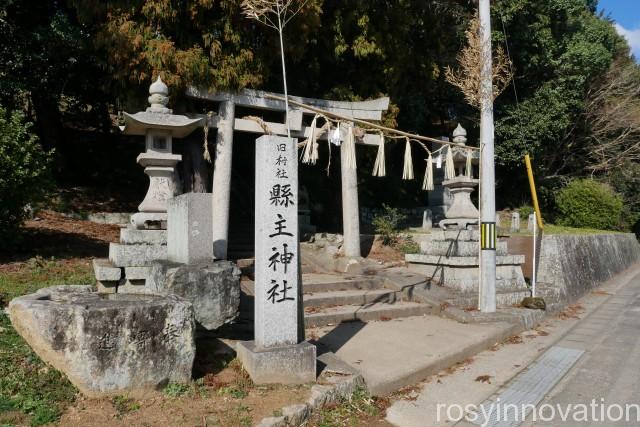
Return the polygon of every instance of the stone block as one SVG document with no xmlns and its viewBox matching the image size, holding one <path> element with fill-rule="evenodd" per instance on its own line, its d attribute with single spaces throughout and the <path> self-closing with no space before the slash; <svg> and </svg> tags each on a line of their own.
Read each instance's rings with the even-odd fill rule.
<svg viewBox="0 0 640 427">
<path fill-rule="evenodd" d="M 536 220 L 535 218 L 535 214 L 530 214 L 528 217 L 528 219 L 527 228 L 529 232 L 533 232 L 534 230 Z"/>
<path fill-rule="evenodd" d="M 194 264 L 200 262 L 205 262 L 213 258 L 213 252 L 212 195 L 207 193 L 188 193 L 170 199 L 167 204 L 168 224 L 167 237 L 168 257 L 170 261 L 188 264 Z"/>
<path fill-rule="evenodd" d="M 195 352 L 193 308 L 190 303 L 177 296 L 110 294 L 99 294 L 90 286 L 56 286 L 42 289 L 33 294 L 18 297 L 10 302 L 8 312 L 12 323 L 16 330 L 42 359 L 64 373 L 81 392 L 89 396 L 129 393 L 164 387 L 169 382 L 185 382 L 190 381 Z"/>
<path fill-rule="evenodd" d="M 124 267 L 125 274 L 125 278 L 128 280 L 143 281 L 147 279 L 150 274 L 151 270 L 151 266 L 132 266 L 128 267 Z"/>
<path fill-rule="evenodd" d="M 148 292 L 160 294 L 176 294 L 190 302 L 194 305 L 195 318 L 198 326 L 208 330 L 214 330 L 227 323 L 232 321 L 237 317 L 240 303 L 240 270 L 231 261 L 213 261 L 191 265 L 160 261 L 152 264 L 151 271 L 145 287 Z"/>
<path fill-rule="evenodd" d="M 510 230 L 513 232 L 518 232 L 520 229 L 520 214 L 517 212 L 513 212 L 511 218 L 511 225 Z"/>
<path fill-rule="evenodd" d="M 302 384 L 316 381 L 316 347 L 307 342 L 280 347 L 272 347 L 261 349 L 257 348 L 254 341 L 240 341 L 237 345 L 238 356 L 244 367 L 256 384 Z"/>
<path fill-rule="evenodd" d="M 122 280 L 118 285 L 117 289 L 117 293 L 134 294 L 145 294 L 152 293 L 145 287 L 146 281 L 144 280 L 132 280 L 126 279 L 128 280 Z"/>
<path fill-rule="evenodd" d="M 159 212 L 156 213 L 152 212 L 139 212 L 132 215 L 130 221 L 130 225 L 137 229 L 148 229 L 157 230 L 161 229 L 166 230 L 167 226 L 167 214 Z"/>
<path fill-rule="evenodd" d="M 119 283 L 119 281 L 96 281 L 96 285 L 98 293 L 116 293 Z"/>
<path fill-rule="evenodd" d="M 123 228 L 120 232 L 120 243 L 128 245 L 138 244 L 167 245 L 167 230 L 140 230 L 133 228 Z"/>
<path fill-rule="evenodd" d="M 421 253 L 429 255 L 436 255 L 449 257 L 460 256 L 477 256 L 479 252 L 479 242 L 475 241 L 458 241 L 454 240 L 444 241 L 435 241 L 430 239 L 426 239 L 420 242 Z M 507 243 L 506 241 L 498 241 L 496 249 L 498 255 L 508 255 Z"/>
<path fill-rule="evenodd" d="M 118 267 L 147 266 L 154 260 L 167 259 L 167 245 L 124 245 L 116 243 L 110 243 L 109 250 L 109 259 L 114 266 Z"/>
<path fill-rule="evenodd" d="M 423 211 L 422 225 L 422 229 L 425 230 L 431 230 L 433 225 L 432 220 L 432 214 L 431 210 L 427 209 Z"/>
<path fill-rule="evenodd" d="M 99 212 L 97 213 L 92 213 L 87 216 L 87 220 L 97 223 L 106 224 L 119 225 L 126 226 L 130 221 L 131 213 L 105 212 Z"/>
<path fill-rule="evenodd" d="M 122 272 L 121 268 L 115 266 L 107 259 L 94 259 L 92 263 L 95 277 L 97 281 L 119 281 L 122 276 Z"/>
</svg>

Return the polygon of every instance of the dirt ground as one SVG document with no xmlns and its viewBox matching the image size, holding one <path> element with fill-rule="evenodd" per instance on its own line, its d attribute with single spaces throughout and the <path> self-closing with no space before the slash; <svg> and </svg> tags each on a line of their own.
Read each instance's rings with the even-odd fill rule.
<svg viewBox="0 0 640 427">
<path fill-rule="evenodd" d="M 385 263 L 403 263 L 405 258 L 404 254 L 393 246 L 385 245 L 382 242 L 381 238 L 376 238 L 373 242 L 370 250 L 366 257 L 373 260 L 378 261 Z"/>
<path fill-rule="evenodd" d="M 288 387 L 257 387 L 249 384 L 245 389 L 237 384 L 243 375 L 233 365 L 214 375 L 206 376 L 201 385 L 192 386 L 188 392 L 181 396 L 171 396 L 164 392 L 154 392 L 138 399 L 125 396 L 111 398 L 95 399 L 79 398 L 75 404 L 67 408 L 57 425 L 78 427 L 107 426 L 113 427 L 126 426 L 176 426 L 241 427 L 254 425 L 265 417 L 277 415 L 282 407 L 303 402 L 310 394 L 308 386 Z"/>
<path fill-rule="evenodd" d="M 37 212 L 35 217 L 25 222 L 22 235 L 17 247 L 10 250 L 0 248 L 0 268 L 7 268 L 7 264 L 24 261 L 35 257 L 63 259 L 74 259 L 104 257 L 108 256 L 108 243 L 117 241 L 119 237 L 119 229 L 118 225 L 99 224 L 66 216 L 61 213 L 48 210 Z"/>
</svg>

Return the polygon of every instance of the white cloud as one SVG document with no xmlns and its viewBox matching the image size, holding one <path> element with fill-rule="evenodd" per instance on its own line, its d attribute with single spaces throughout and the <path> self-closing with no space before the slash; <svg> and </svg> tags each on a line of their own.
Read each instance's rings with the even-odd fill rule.
<svg viewBox="0 0 640 427">
<path fill-rule="evenodd" d="M 625 28 L 616 22 L 614 25 L 617 32 L 627 40 L 631 48 L 632 53 L 635 55 L 636 60 L 640 60 L 640 28 L 630 30 Z"/>
</svg>

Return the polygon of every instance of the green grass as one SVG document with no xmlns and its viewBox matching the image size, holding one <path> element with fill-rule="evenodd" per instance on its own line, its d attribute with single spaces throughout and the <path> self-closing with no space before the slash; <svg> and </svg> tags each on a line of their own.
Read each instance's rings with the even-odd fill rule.
<svg viewBox="0 0 640 427">
<path fill-rule="evenodd" d="M 8 271 L 0 271 L 0 305 L 4 305 L 2 299 L 6 304 L 10 300 L 18 296 L 34 292 L 40 288 L 57 285 L 87 285 L 95 283 L 91 263 L 87 260 L 77 261 L 67 261 L 52 259 L 47 259 L 40 257 L 36 257 L 30 259 L 16 269 Z"/>
<path fill-rule="evenodd" d="M 310 425 L 320 427 L 336 427 L 364 425 L 366 419 L 380 416 L 381 410 L 374 399 L 362 388 L 358 388 L 349 399 L 344 399 L 337 405 L 320 410 L 312 419 Z"/>
<path fill-rule="evenodd" d="M 59 372 L 43 362 L 13 328 L 5 312 L 0 312 L 0 425 L 42 425 L 56 421 L 66 406 L 74 401 L 78 390 Z M 88 284 L 93 282 L 91 267 L 87 261 L 76 261 L 72 262 L 38 258 L 34 258 L 12 269 L 0 272 L 0 305 L 4 306 L 14 297 L 29 293 L 43 287 L 64 284 Z"/>
<path fill-rule="evenodd" d="M 0 424 L 12 424 L 23 414 L 28 416 L 30 424 L 34 426 L 46 424 L 57 420 L 65 406 L 74 401 L 77 392 L 74 386 L 59 372 L 42 362 L 26 343 L 15 331 L 11 325 L 7 315 L 3 311 L 0 316 Z"/>
<path fill-rule="evenodd" d="M 565 226 L 556 225 L 552 224 L 544 224 L 543 234 L 550 235 L 564 234 L 571 235 L 605 234 L 617 234 L 621 233 L 620 231 L 608 230 L 603 230 L 587 228 L 577 228 Z M 532 235 L 532 233 L 526 230 L 522 230 L 517 233 L 512 232 L 508 232 L 508 227 L 507 230 L 508 234 L 525 235 Z"/>
</svg>

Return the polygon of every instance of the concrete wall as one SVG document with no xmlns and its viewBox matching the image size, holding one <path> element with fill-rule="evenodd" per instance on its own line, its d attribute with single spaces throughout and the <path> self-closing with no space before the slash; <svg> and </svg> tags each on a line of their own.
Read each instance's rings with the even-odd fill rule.
<svg viewBox="0 0 640 427">
<path fill-rule="evenodd" d="M 572 302 L 596 286 L 628 268 L 640 260 L 640 245 L 634 234 L 577 235 L 548 235 L 543 237 L 540 254 L 538 273 L 538 284 L 555 288 L 559 291 L 561 298 L 567 302 Z"/>
</svg>

